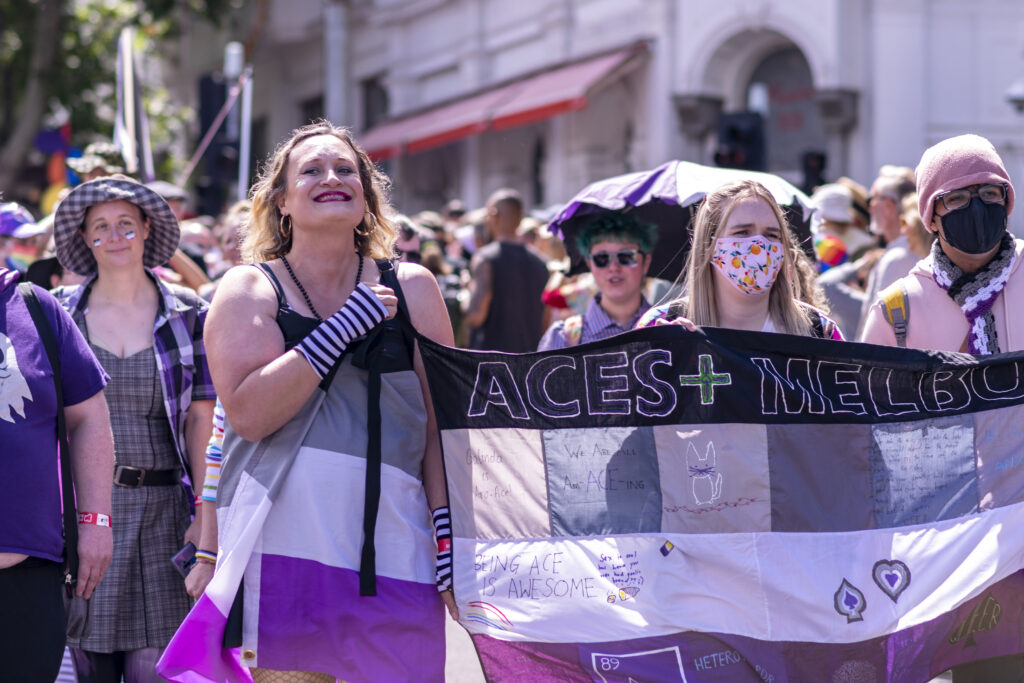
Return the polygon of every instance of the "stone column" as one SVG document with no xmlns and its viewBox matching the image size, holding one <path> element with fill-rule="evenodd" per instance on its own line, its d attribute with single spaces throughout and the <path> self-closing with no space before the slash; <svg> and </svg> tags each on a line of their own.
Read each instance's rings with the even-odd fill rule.
<svg viewBox="0 0 1024 683">
<path fill-rule="evenodd" d="M 815 99 L 828 140 L 828 148 L 829 166 L 832 170 L 830 175 L 836 177 L 849 174 L 848 141 L 848 134 L 857 125 L 858 92 L 852 89 L 834 88 L 823 88 L 815 91 Z"/>
<path fill-rule="evenodd" d="M 701 163 L 709 163 L 705 151 L 708 136 L 714 133 L 718 118 L 723 111 L 724 101 L 722 97 L 707 94 L 683 93 L 672 96 L 678 117 L 680 128 L 686 139 L 686 148 L 683 159 Z"/>
</svg>

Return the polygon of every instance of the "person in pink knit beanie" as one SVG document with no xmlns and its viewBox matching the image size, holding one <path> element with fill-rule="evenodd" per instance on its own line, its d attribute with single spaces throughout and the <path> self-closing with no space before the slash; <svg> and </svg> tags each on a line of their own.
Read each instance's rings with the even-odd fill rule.
<svg viewBox="0 0 1024 683">
<path fill-rule="evenodd" d="M 948 208 L 950 197 L 946 195 L 944 203 L 939 198 L 957 190 L 994 185 L 1003 189 L 1002 201 L 986 202 L 986 196 L 979 196 L 980 202 L 994 208 L 988 211 L 1003 216 L 1002 230 L 997 229 L 998 221 L 993 224 L 989 233 L 989 243 L 977 245 L 988 247 L 982 254 L 972 254 L 981 258 L 994 248 L 1005 227 L 1005 217 L 1011 213 L 1014 205 L 1014 189 L 1004 165 L 991 142 L 978 135 L 968 134 L 947 139 L 926 150 L 916 170 L 920 214 L 924 223 L 955 248 L 958 241 L 962 241 L 967 235 L 942 235 L 939 223 L 934 222 L 935 217 L 951 213 Z M 978 205 L 972 202 L 963 208 L 975 213 Z M 961 243 L 961 248 L 971 246 L 971 242 Z"/>
<path fill-rule="evenodd" d="M 989 140 L 977 135 L 961 135 L 940 142 L 925 151 L 916 170 L 920 214 L 925 227 L 937 236 L 929 256 L 919 262 L 908 275 L 881 292 L 870 307 L 860 341 L 883 344 L 982 354 L 1024 350 L 1024 317 L 1015 312 L 1024 301 L 1024 269 L 1020 268 L 1024 243 L 1013 238 L 1006 226 L 1014 205 L 1015 191 L 1002 160 Z M 904 328 L 893 324 L 884 300 L 901 301 L 909 305 Z"/>
<path fill-rule="evenodd" d="M 880 344 L 965 352 L 979 355 L 1024 350 L 1024 270 L 1021 266 L 1024 241 L 1014 239 L 1007 229 L 1007 219 L 1014 206 L 1014 188 L 1004 165 L 991 142 L 977 135 L 961 135 L 940 142 L 925 151 L 916 171 L 920 215 L 926 228 L 937 235 L 929 256 L 917 263 L 908 275 L 881 292 L 869 310 L 861 341 Z M 952 668 L 953 683 L 1024 680 L 1024 654 L 1010 654 Z"/>
</svg>

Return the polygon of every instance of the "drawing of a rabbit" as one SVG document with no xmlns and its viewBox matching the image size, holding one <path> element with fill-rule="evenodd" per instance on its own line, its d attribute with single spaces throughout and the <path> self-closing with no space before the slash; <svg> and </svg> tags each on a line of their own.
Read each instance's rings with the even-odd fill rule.
<svg viewBox="0 0 1024 683">
<path fill-rule="evenodd" d="M 705 456 L 701 457 L 691 440 L 688 444 L 687 453 L 687 463 L 689 474 L 692 480 L 692 489 L 695 502 L 699 505 L 714 503 L 721 497 L 722 479 L 721 473 L 716 470 L 716 456 L 713 442 L 708 442 Z"/>
</svg>

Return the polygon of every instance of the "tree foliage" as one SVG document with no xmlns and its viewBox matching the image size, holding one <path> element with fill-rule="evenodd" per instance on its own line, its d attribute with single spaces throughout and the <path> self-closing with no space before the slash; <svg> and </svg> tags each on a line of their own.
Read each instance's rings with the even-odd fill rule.
<svg viewBox="0 0 1024 683">
<path fill-rule="evenodd" d="M 130 25 L 138 28 L 139 49 L 157 51 L 161 40 L 174 36 L 180 29 L 182 19 L 191 15 L 219 25 L 222 18 L 242 4 L 239 0 L 0 0 L 0 192 L 9 187 L 27 161 L 35 135 L 47 119 L 46 114 L 62 108 L 68 112 L 74 141 L 80 144 L 99 137 L 111 138 L 116 107 L 115 93 L 117 41 L 121 29 Z M 166 93 L 147 92 L 156 136 L 161 128 L 161 121 L 176 113 L 166 100 Z"/>
</svg>

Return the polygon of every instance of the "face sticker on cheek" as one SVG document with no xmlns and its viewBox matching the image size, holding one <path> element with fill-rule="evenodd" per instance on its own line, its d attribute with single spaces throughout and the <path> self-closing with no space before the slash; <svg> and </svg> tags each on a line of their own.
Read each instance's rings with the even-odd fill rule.
<svg viewBox="0 0 1024 683">
<path fill-rule="evenodd" d="M 137 234 L 135 230 L 129 230 L 123 233 L 123 238 L 127 240 L 134 240 Z M 103 242 L 103 237 L 95 237 L 91 242 L 94 248 L 100 247 Z"/>
</svg>

